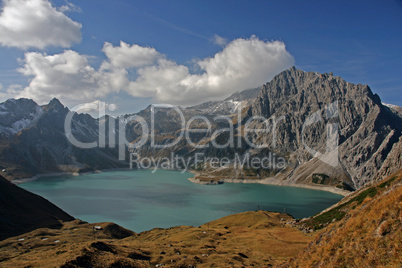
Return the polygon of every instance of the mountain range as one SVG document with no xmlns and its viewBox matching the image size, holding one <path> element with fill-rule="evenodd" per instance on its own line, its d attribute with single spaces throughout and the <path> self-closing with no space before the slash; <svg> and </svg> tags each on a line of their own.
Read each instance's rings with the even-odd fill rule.
<svg viewBox="0 0 402 268">
<path fill-rule="evenodd" d="M 215 101 L 180 109 L 187 124 L 193 118 L 190 129 L 205 129 L 207 119 L 211 124 L 207 132 L 189 134 L 192 143 L 202 144 L 204 148 L 194 148 L 188 139 L 181 138 L 173 147 L 165 146 L 180 137 L 183 127 L 178 111 L 172 107 L 164 108 L 151 106 L 135 114 L 124 115 L 117 118 L 106 116 L 96 119 L 87 114 L 74 114 L 71 124 L 71 133 L 76 140 L 89 143 L 104 139 L 104 146 L 86 149 L 73 146 L 66 136 L 64 122 L 70 111 L 54 98 L 49 104 L 40 106 L 30 99 L 12 99 L 0 104 L 0 175 L 10 180 L 28 178 L 40 174 L 64 172 L 75 173 L 114 168 L 128 167 L 128 151 L 144 157 L 167 157 L 173 154 L 189 159 L 191 168 L 199 181 L 221 181 L 237 179 L 242 180 L 253 179 L 275 184 L 305 185 L 316 186 L 327 185 L 348 190 L 357 189 L 401 168 L 402 118 L 397 106 L 383 105 L 378 95 L 373 93 L 368 85 L 352 84 L 330 73 L 305 72 L 294 67 L 275 76 L 273 80 L 260 87 L 236 93 L 222 101 Z M 125 122 L 124 137 L 132 144 L 140 141 L 144 134 L 141 124 L 135 117 L 142 117 L 149 127 L 154 118 L 154 129 L 149 128 L 143 146 L 132 149 L 124 148 L 124 161 L 119 160 L 119 147 L 114 145 L 120 137 L 119 122 Z M 273 165 L 265 168 L 235 167 L 235 157 L 263 157 L 269 155 L 278 161 L 282 159 L 286 163 L 280 167 Z M 226 166 L 213 169 L 204 163 L 196 164 L 196 154 L 201 154 L 205 157 L 227 157 L 232 160 Z M 153 148 L 150 134 L 154 134 L 155 140 L 160 148 Z M 253 148 L 254 144 L 265 145 L 260 148 Z M 230 146 L 219 148 L 216 144 Z M 99 129 L 107 130 L 100 134 Z M 267 121 L 257 120 L 264 117 Z"/>
</svg>

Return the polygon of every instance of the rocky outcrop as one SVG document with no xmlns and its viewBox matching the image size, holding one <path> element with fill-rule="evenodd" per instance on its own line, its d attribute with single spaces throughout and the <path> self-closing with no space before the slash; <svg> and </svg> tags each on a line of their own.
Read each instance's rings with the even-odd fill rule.
<svg viewBox="0 0 402 268">
<path fill-rule="evenodd" d="M 393 145 L 391 150 L 388 154 L 385 160 L 381 166 L 381 168 L 376 175 L 375 178 L 377 180 L 384 177 L 394 173 L 395 172 L 402 166 L 402 137 L 400 137 L 398 142 Z"/>
</svg>

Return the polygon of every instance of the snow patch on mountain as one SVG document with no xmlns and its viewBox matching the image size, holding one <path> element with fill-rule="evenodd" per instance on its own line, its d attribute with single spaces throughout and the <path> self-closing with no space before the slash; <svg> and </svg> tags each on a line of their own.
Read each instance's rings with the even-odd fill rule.
<svg viewBox="0 0 402 268">
<path fill-rule="evenodd" d="M 9 104 L 15 104 L 17 100 L 8 100 L 8 106 L 4 103 L 0 105 L 0 133 L 7 136 L 16 134 L 22 130 L 30 127 L 36 123 L 43 113 L 43 109 L 39 106 L 33 107 L 33 109 L 29 109 L 26 111 L 22 111 L 18 109 L 15 109 L 14 105 Z"/>
</svg>

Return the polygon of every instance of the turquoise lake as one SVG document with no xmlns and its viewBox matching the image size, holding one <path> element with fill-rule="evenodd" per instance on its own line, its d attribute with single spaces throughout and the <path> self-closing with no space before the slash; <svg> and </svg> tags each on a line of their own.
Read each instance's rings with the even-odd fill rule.
<svg viewBox="0 0 402 268">
<path fill-rule="evenodd" d="M 44 197 L 52 202 L 74 217 L 90 222 L 114 222 L 126 228 L 139 232 L 158 227 L 164 228 L 180 225 L 188 225 L 197 226 L 228 215 L 241 212 L 260 209 L 288 213 L 297 218 L 310 217 L 340 200 L 343 196 L 323 191 L 301 188 L 255 184 L 239 184 L 227 183 L 219 185 L 200 185 L 192 183 L 188 179 L 193 174 L 166 170 L 158 170 L 154 173 L 150 170 L 130 170 L 128 171 L 114 171 L 76 176 L 65 176 L 43 177 L 37 180 L 20 184 L 21 187 Z"/>
</svg>

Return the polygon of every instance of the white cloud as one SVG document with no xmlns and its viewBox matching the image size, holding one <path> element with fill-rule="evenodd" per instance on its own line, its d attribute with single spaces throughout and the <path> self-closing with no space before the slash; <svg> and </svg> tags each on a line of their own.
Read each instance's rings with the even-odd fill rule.
<svg viewBox="0 0 402 268">
<path fill-rule="evenodd" d="M 100 118 L 106 114 L 110 114 L 112 113 L 120 107 L 117 104 L 113 103 L 108 103 L 104 101 L 100 100 L 95 100 L 91 102 L 83 103 L 79 104 L 73 107 L 71 107 L 71 110 L 76 112 L 79 113 L 86 113 L 91 115 L 96 118 Z"/>
<path fill-rule="evenodd" d="M 11 84 L 7 89 L 7 93 L 11 95 L 15 95 L 19 93 L 23 88 L 21 85 L 15 84 Z"/>
<path fill-rule="evenodd" d="M 213 40 L 215 44 L 222 46 L 226 45 L 228 41 L 227 39 L 220 36 L 216 34 L 215 33 Z"/>
<path fill-rule="evenodd" d="M 260 86 L 264 83 L 270 80 L 281 71 L 294 65 L 294 59 L 286 49 L 285 44 L 279 41 L 267 42 L 262 41 L 254 37 L 247 39 L 237 39 L 228 44 L 224 49 L 213 57 L 196 62 L 205 73 L 199 74 L 190 74 L 187 67 L 167 60 L 159 60 L 157 65 L 144 68 L 140 68 L 137 72 L 139 76 L 135 81 L 131 82 L 128 92 L 134 96 L 139 96 L 144 97 L 149 96 L 153 97 L 155 101 L 165 102 L 173 104 L 182 104 L 186 105 L 199 103 L 203 101 L 225 97 L 237 91 Z"/>
<path fill-rule="evenodd" d="M 15 98 L 15 96 L 19 94 L 19 92 L 23 89 L 21 85 L 14 84 L 10 85 L 9 86 L 6 90 L 2 84 L 0 84 L 0 101 L 4 101 L 11 98 Z"/>
<path fill-rule="evenodd" d="M 91 101 L 97 98 L 106 96 L 111 93 L 127 87 L 129 82 L 127 76 L 127 71 L 123 68 L 101 69 L 97 71 L 89 65 L 88 56 L 79 54 L 71 50 L 67 50 L 60 54 L 50 55 L 43 53 L 31 52 L 25 53 L 24 59 L 19 61 L 24 65 L 17 70 L 26 76 L 32 76 L 29 85 L 19 92 L 18 97 L 24 97 L 33 99 L 40 103 L 44 103 L 55 97 L 60 99 L 69 101 L 72 100 L 76 103 L 84 101 Z"/>
<path fill-rule="evenodd" d="M 66 5 L 60 6 L 58 9 L 59 11 L 63 13 L 66 12 L 77 12 L 81 13 L 82 12 L 81 8 L 71 3 L 67 2 Z"/>
<path fill-rule="evenodd" d="M 71 50 L 67 50 L 60 54 L 53 55 L 49 55 L 33 52 L 26 53 L 23 62 L 24 66 L 18 70 L 26 76 L 34 76 L 29 85 L 19 94 L 22 96 L 35 99 L 39 102 L 43 102 L 55 97 L 63 99 L 80 100 L 93 98 L 101 86 L 97 77 L 97 73 L 88 63 L 87 57 Z"/>
<path fill-rule="evenodd" d="M 154 63 L 157 58 L 161 56 L 154 48 L 144 47 L 134 44 L 131 46 L 126 43 L 121 41 L 119 47 L 115 47 L 111 44 L 106 42 L 102 50 L 106 55 L 109 60 L 110 64 L 114 67 L 121 68 L 125 68 L 140 67 Z"/>
<path fill-rule="evenodd" d="M 124 91 L 135 97 L 150 97 L 156 102 L 185 105 L 191 105 L 210 100 L 223 98 L 237 91 L 257 87 L 270 80 L 278 73 L 294 65 L 294 59 L 286 49 L 285 44 L 279 41 L 265 42 L 255 37 L 248 39 L 237 39 L 231 42 L 221 51 L 212 57 L 197 61 L 202 73 L 198 74 L 192 74 L 187 66 L 181 65 L 167 58 L 152 48 L 130 45 L 122 42 L 116 47 L 106 42 L 103 51 L 107 57 L 98 70 L 93 69 L 89 64 L 86 56 L 70 50 L 51 56 L 44 54 L 30 52 L 25 54 L 25 59 L 21 61 L 24 65 L 20 70 L 23 74 L 34 77 L 20 95 L 44 102 L 54 97 L 85 102 L 90 102 L 96 99 L 107 97 L 109 94 Z"/>
<path fill-rule="evenodd" d="M 101 102 L 100 100 L 95 100 L 92 102 L 84 103 L 76 105 L 76 106 L 71 108 L 71 110 L 76 112 L 79 113 L 93 113 L 98 111 L 100 106 Z"/>
<path fill-rule="evenodd" d="M 156 65 L 142 68 L 137 71 L 138 77 L 135 81 L 131 81 L 127 90 L 132 95 L 138 97 L 150 97 L 159 102 L 169 102 L 173 105 L 178 103 L 185 104 L 185 103 L 178 101 L 184 95 L 187 88 L 179 83 L 190 76 L 188 68 L 186 66 L 180 65 L 165 59 L 160 59 Z M 174 102 L 170 100 L 175 99 Z"/>
<path fill-rule="evenodd" d="M 4 4 L 2 12 L 0 15 L 0 44 L 4 46 L 16 47 L 24 49 L 32 47 L 42 49 L 48 46 L 70 47 L 73 43 L 77 43 L 81 41 L 81 29 L 82 25 L 72 20 L 61 12 L 54 8 L 48 0 L 3 0 Z"/>
</svg>

